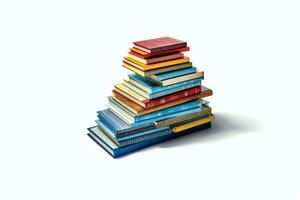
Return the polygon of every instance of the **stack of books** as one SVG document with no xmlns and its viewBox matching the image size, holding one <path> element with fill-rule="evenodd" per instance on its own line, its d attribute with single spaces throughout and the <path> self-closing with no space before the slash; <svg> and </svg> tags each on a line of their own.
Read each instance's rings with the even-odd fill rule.
<svg viewBox="0 0 300 200">
<path fill-rule="evenodd" d="M 97 126 L 88 128 L 89 132 L 88 135 L 105 150 L 114 157 L 118 157 L 136 150 L 144 148 L 151 145 L 211 127 L 211 121 L 215 120 L 207 101 L 202 99 L 212 95 L 212 90 L 201 84 L 204 78 L 204 71 L 198 71 L 192 64 L 189 58 L 182 53 L 190 50 L 186 42 L 169 37 L 158 38 L 134 42 L 133 47 L 129 49 L 129 54 L 124 58 L 122 66 L 133 72 L 126 77 L 123 82 L 115 84 L 112 92 L 112 96 L 108 96 L 108 108 L 97 112 L 98 113 Z"/>
</svg>

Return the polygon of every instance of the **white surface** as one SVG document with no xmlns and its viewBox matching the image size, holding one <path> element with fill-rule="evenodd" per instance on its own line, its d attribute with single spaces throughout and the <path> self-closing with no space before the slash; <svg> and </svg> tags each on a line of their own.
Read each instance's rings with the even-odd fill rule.
<svg viewBox="0 0 300 200">
<path fill-rule="evenodd" d="M 269 1 L 265 0 L 243 1 L 111 1 L 0 1 L 0 85 L 1 89 L 0 120 L 0 200 L 28 199 L 32 200 L 75 199 L 199 199 L 212 200 L 229 199 L 233 200 L 300 199 L 299 126 L 299 34 L 299 1 Z M 86 127 L 93 125 L 97 110 L 103 108 L 114 84 L 129 72 L 119 66 L 132 41 L 166 35 L 188 41 L 191 47 L 189 55 L 196 66 L 205 71 L 206 79 L 203 83 L 213 89 L 215 94 L 210 100 L 217 118 L 213 128 L 200 134 L 155 146 L 115 161 L 86 136 Z"/>
</svg>

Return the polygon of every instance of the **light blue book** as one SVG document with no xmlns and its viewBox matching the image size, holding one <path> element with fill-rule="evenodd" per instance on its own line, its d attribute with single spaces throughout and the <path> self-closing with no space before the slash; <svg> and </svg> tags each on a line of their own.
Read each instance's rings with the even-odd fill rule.
<svg viewBox="0 0 300 200">
<path fill-rule="evenodd" d="M 181 82 L 166 86 L 160 86 L 154 83 L 139 75 L 135 74 L 130 74 L 129 77 L 130 78 L 136 81 L 146 87 L 149 88 L 150 92 L 150 94 L 167 91 L 170 90 L 177 88 L 183 87 L 187 85 L 200 85 L 202 80 L 204 79 L 203 77 Z M 135 84 L 131 82 L 133 85 Z M 137 85 L 136 85 L 137 87 L 139 86 Z"/>
<path fill-rule="evenodd" d="M 193 113 L 198 112 L 200 112 L 202 110 L 202 106 L 201 103 L 199 107 L 198 107 L 183 111 L 174 113 L 167 115 L 162 116 L 150 119 L 138 122 L 133 123 L 130 125 L 134 126 L 138 126 L 159 121 L 172 118 L 175 117 L 177 117 Z"/>
<path fill-rule="evenodd" d="M 101 131 L 105 133 L 108 137 L 112 139 L 117 145 L 122 147 L 125 146 L 133 144 L 147 140 L 157 138 L 155 137 L 160 137 L 165 135 L 172 134 L 172 131 L 168 126 L 158 127 L 148 130 L 139 132 L 125 136 L 117 138 L 114 133 L 110 128 L 109 126 L 108 126 L 100 120 L 96 120 L 96 122 L 98 125 Z"/>
<path fill-rule="evenodd" d="M 147 114 L 142 115 L 138 116 L 135 117 L 135 122 L 137 122 L 154 118 L 162 116 L 167 115 L 174 113 L 183 111 L 198 107 L 202 106 L 201 105 L 201 101 L 199 100 L 194 100 L 189 102 L 183 103 L 178 105 L 163 109 Z"/>
<path fill-rule="evenodd" d="M 150 93 L 144 90 L 137 85 L 131 82 L 124 82 L 124 86 L 136 93 L 137 93 L 146 98 L 151 100 L 157 98 L 174 93 L 184 90 L 201 85 L 201 80 L 203 80 L 203 78 L 199 78 L 191 80 L 183 82 L 180 83 L 185 83 L 180 85 L 175 84 L 167 86 L 159 86 L 155 84 L 155 86 L 161 90 L 161 91 L 153 93 L 153 92 Z M 169 86 L 174 86 L 177 85 L 176 87 L 171 87 Z"/>
<path fill-rule="evenodd" d="M 190 74 L 194 73 L 198 70 L 194 67 L 190 68 L 182 69 L 179 70 L 168 72 L 158 74 L 149 76 L 149 78 L 159 81 L 163 81 L 169 79 Z"/>
</svg>

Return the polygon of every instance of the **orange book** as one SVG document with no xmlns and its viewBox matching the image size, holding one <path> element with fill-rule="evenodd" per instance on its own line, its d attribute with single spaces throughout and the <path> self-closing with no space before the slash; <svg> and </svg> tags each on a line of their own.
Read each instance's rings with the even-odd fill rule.
<svg viewBox="0 0 300 200">
<path fill-rule="evenodd" d="M 162 62 L 158 63 L 150 64 L 145 64 L 133 59 L 129 57 L 125 57 L 123 58 L 127 61 L 126 62 L 135 67 L 139 69 L 144 71 L 166 67 L 178 64 L 185 63 L 189 62 L 189 58 L 187 57 L 183 57 L 185 58 L 178 59 L 167 61 Z"/>
<path fill-rule="evenodd" d="M 188 47 L 181 48 L 170 50 L 165 51 L 161 52 L 152 53 L 148 53 L 133 47 L 134 48 L 130 48 L 130 53 L 143 59 L 144 59 L 152 57 L 165 55 L 175 53 L 185 52 L 190 50 L 190 48 Z"/>
</svg>

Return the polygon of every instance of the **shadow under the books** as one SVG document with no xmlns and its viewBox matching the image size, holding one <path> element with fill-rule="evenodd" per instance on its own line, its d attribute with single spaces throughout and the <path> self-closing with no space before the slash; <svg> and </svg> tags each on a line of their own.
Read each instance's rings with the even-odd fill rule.
<svg viewBox="0 0 300 200">
<path fill-rule="evenodd" d="M 155 145 L 158 147 L 166 148 L 197 143 L 213 141 L 224 139 L 237 136 L 248 133 L 252 133 L 261 130 L 263 127 L 263 123 L 254 118 L 249 117 L 242 114 L 226 113 L 215 113 L 216 120 L 212 122 L 211 128 L 200 131 L 168 141 Z"/>
</svg>

